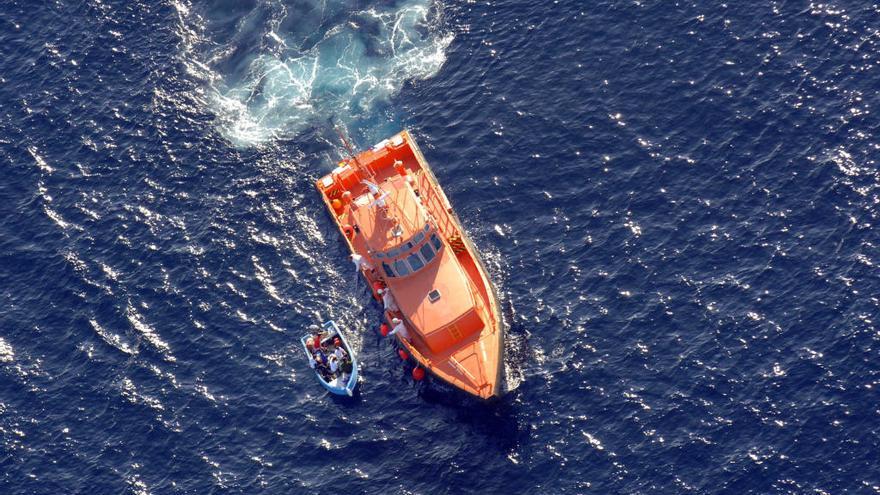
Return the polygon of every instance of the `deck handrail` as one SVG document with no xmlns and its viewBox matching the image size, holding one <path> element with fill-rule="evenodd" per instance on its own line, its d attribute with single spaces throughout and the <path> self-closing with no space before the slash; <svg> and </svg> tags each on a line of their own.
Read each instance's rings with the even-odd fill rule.
<svg viewBox="0 0 880 495">
<path fill-rule="evenodd" d="M 405 214 L 405 204 L 408 200 L 408 195 L 404 195 L 403 202 L 404 200 L 404 204 L 398 206 L 396 202 L 390 202 L 397 211 L 397 214 L 392 213 L 392 215 L 405 225 L 410 232 L 417 232 L 421 226 L 416 226 Z M 389 209 L 391 208 L 389 205 Z"/>
<path fill-rule="evenodd" d="M 418 174 L 418 181 L 424 204 L 437 223 L 437 227 L 444 236 L 449 237 L 456 236 L 458 232 L 444 204 L 434 186 L 426 174 L 420 171 Z"/>
</svg>

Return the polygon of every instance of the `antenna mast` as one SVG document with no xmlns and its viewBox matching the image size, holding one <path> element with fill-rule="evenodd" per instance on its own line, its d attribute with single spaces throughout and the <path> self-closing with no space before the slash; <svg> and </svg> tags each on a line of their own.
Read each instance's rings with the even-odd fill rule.
<svg viewBox="0 0 880 495">
<path fill-rule="evenodd" d="M 363 170 L 373 179 L 374 175 L 371 170 L 367 167 L 363 167 L 359 161 L 351 145 L 343 132 L 340 127 L 341 126 L 334 124 L 331 117 L 331 124 L 333 124 L 334 128 L 347 151 L 350 159 L 354 162 L 358 169 Z"/>
</svg>

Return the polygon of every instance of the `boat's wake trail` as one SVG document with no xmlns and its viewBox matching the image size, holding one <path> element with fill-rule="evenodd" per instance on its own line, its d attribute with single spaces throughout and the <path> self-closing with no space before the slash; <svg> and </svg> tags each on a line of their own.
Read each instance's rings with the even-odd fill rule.
<svg viewBox="0 0 880 495">
<path fill-rule="evenodd" d="M 309 127 L 333 117 L 346 124 L 358 124 L 371 119 L 406 81 L 432 77 L 445 62 L 445 52 L 453 37 L 440 29 L 441 7 L 433 0 L 404 0 L 390 3 L 371 0 L 356 3 L 364 8 L 353 10 L 349 0 L 286 0 L 230 9 L 229 5 L 207 5 L 203 8 L 177 5 L 187 33 L 199 39 L 189 45 L 192 70 L 205 74 L 211 90 L 207 99 L 217 117 L 223 135 L 237 146 L 258 145 L 279 136 L 294 136 Z"/>
</svg>

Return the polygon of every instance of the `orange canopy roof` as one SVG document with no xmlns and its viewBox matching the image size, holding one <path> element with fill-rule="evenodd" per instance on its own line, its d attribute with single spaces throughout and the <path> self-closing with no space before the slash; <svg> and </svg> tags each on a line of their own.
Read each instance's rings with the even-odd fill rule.
<svg viewBox="0 0 880 495">
<path fill-rule="evenodd" d="M 482 327 L 482 323 L 478 316 L 463 321 L 462 317 L 476 311 L 474 299 L 465 275 L 450 253 L 449 248 L 443 248 L 435 259 L 413 276 L 389 279 L 387 281 L 402 312 L 406 315 L 417 331 L 435 352 L 441 351 L 450 344 L 447 326 L 457 321 L 469 324 L 459 329 L 458 339 Z M 428 297 L 428 293 L 436 289 L 441 297 L 433 302 Z"/>
<path fill-rule="evenodd" d="M 404 178 L 398 176 L 383 182 L 379 185 L 383 193 L 388 193 L 384 200 L 386 209 L 378 205 L 372 206 L 375 200 L 374 196 L 368 191 L 354 199 L 351 206 L 351 213 L 354 224 L 358 225 L 361 234 L 366 241 L 368 248 L 374 253 L 384 251 L 397 246 L 408 240 L 426 225 L 427 218 L 417 196 Z M 399 226 L 398 235 L 395 237 L 395 226 Z"/>
</svg>

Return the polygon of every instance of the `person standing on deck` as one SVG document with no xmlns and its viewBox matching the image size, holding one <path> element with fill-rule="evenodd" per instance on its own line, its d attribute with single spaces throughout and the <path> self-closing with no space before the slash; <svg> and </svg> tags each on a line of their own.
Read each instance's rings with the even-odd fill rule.
<svg viewBox="0 0 880 495">
<path fill-rule="evenodd" d="M 409 335 L 405 325 L 399 318 L 393 318 L 391 323 L 395 325 L 393 329 L 389 332 L 388 336 L 392 336 L 398 334 L 407 341 L 410 341 L 410 335 Z"/>
<path fill-rule="evenodd" d="M 378 292 L 382 297 L 383 302 L 385 311 L 395 312 L 400 311 L 391 293 L 389 288 L 379 289 Z"/>
<path fill-rule="evenodd" d="M 350 257 L 355 266 L 357 271 L 360 271 L 364 269 L 369 270 L 373 269 L 371 265 L 364 259 L 364 257 L 354 252 Z"/>
</svg>

